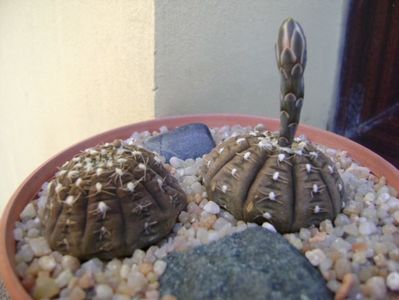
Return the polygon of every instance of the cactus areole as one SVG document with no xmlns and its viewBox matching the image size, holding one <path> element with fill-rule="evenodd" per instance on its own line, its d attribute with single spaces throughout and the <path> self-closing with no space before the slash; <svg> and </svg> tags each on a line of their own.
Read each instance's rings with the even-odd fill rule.
<svg viewBox="0 0 399 300">
<path fill-rule="evenodd" d="M 119 140 L 114 142 L 88 149 L 64 164 L 48 186 L 48 196 L 44 207 L 39 215 L 44 226 L 44 234 L 51 248 L 65 254 L 73 255 L 83 260 L 95 257 L 106 259 L 131 255 L 135 249 L 146 247 L 155 243 L 169 233 L 176 221 L 177 216 L 186 204 L 186 196 L 179 186 L 176 179 L 164 168 L 161 160 L 155 154 L 133 145 L 128 145 Z"/>
<path fill-rule="evenodd" d="M 251 222 L 261 223 L 266 222 L 271 223 L 281 233 L 298 231 L 300 228 L 318 224 L 325 219 L 333 219 L 340 211 L 344 204 L 344 194 L 343 183 L 333 162 L 313 145 L 304 139 L 294 137 L 299 122 L 304 93 L 304 86 L 303 75 L 306 64 L 306 39 L 301 27 L 297 22 L 290 18 L 284 21 L 280 27 L 276 49 L 277 64 L 281 77 L 280 119 L 281 123 L 279 134 L 268 132 L 253 131 L 246 135 L 230 138 L 215 148 L 205 159 L 205 163 L 202 173 L 203 181 L 206 187 L 209 199 L 214 201 L 233 214 L 236 218 Z"/>
</svg>

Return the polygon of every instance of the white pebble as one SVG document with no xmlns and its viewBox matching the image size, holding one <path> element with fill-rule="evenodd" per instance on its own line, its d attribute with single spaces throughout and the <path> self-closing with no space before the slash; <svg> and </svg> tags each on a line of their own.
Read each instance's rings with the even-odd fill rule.
<svg viewBox="0 0 399 300">
<path fill-rule="evenodd" d="M 191 188 L 194 194 L 201 194 L 203 190 L 203 188 L 201 184 L 202 183 L 196 182 L 194 182 L 191 186 Z"/>
<path fill-rule="evenodd" d="M 127 283 L 130 288 L 136 291 L 138 291 L 142 290 L 145 286 L 147 282 L 146 278 L 143 274 L 136 270 L 132 270 L 129 274 Z"/>
<path fill-rule="evenodd" d="M 106 273 L 109 274 L 117 274 L 121 271 L 120 270 L 122 264 L 120 260 L 115 258 L 113 259 L 107 263 L 106 268 Z"/>
<path fill-rule="evenodd" d="M 390 289 L 394 291 L 399 291 L 399 273 L 397 272 L 391 272 L 387 277 L 387 285 L 389 288 Z"/>
<path fill-rule="evenodd" d="M 145 299 L 148 300 L 159 300 L 160 298 L 160 294 L 158 290 L 149 290 L 145 292 Z"/>
<path fill-rule="evenodd" d="M 333 240 L 332 247 L 334 248 L 342 253 L 347 253 L 352 247 L 350 243 L 343 239 L 339 237 L 334 242 Z"/>
<path fill-rule="evenodd" d="M 82 264 L 81 269 L 84 272 L 98 273 L 102 272 L 103 268 L 103 263 L 100 259 L 96 258 L 92 258 L 94 259 L 91 259 Z"/>
<path fill-rule="evenodd" d="M 227 220 L 224 218 L 218 218 L 213 225 L 213 227 L 216 231 L 220 231 L 223 227 L 227 226 L 231 226 L 231 223 Z"/>
<path fill-rule="evenodd" d="M 226 220 L 232 224 L 234 225 L 236 224 L 236 220 L 232 214 L 224 210 L 221 210 L 220 214 L 219 212 L 219 216 Z"/>
<path fill-rule="evenodd" d="M 220 212 L 220 208 L 219 205 L 212 201 L 209 201 L 203 208 L 207 213 L 214 214 L 218 214 Z"/>
<path fill-rule="evenodd" d="M 159 128 L 159 132 L 161 133 L 165 133 L 169 131 L 167 127 L 166 126 L 162 126 Z"/>
<path fill-rule="evenodd" d="M 326 259 L 326 255 L 321 249 L 317 248 L 306 252 L 305 255 L 310 262 L 313 266 L 318 266 Z"/>
<path fill-rule="evenodd" d="M 392 216 L 397 224 L 399 224 L 399 210 L 395 211 L 392 215 Z"/>
<path fill-rule="evenodd" d="M 51 253 L 51 249 L 49 247 L 47 242 L 44 237 L 36 237 L 38 238 L 33 238 L 29 240 L 29 244 L 35 256 L 42 256 Z"/>
<path fill-rule="evenodd" d="M 359 233 L 364 236 L 367 236 L 376 232 L 377 229 L 375 224 L 371 222 L 367 221 L 363 221 L 365 222 L 361 222 L 359 226 Z"/>
<path fill-rule="evenodd" d="M 28 203 L 20 214 L 20 218 L 24 220 L 31 219 L 35 218 L 36 216 L 36 211 L 34 207 L 33 203 Z"/>
<path fill-rule="evenodd" d="M 95 286 L 96 299 L 104 299 L 104 300 L 108 299 L 112 299 L 113 295 L 113 291 L 112 289 L 109 285 L 105 284 L 99 284 Z"/>
<path fill-rule="evenodd" d="M 303 244 L 300 238 L 299 238 L 294 234 L 285 234 L 284 236 L 291 244 L 292 245 L 299 250 L 301 250 L 303 248 Z"/>
<path fill-rule="evenodd" d="M 364 199 L 363 197 L 364 201 L 370 203 L 374 201 L 375 199 L 375 194 L 371 192 L 368 192 L 364 197 Z"/>
<path fill-rule="evenodd" d="M 367 280 L 366 285 L 368 289 L 370 292 L 371 299 L 386 299 L 386 294 L 387 292 L 384 278 L 379 276 L 374 276 Z"/>
<path fill-rule="evenodd" d="M 55 280 L 56 284 L 61 288 L 66 286 L 67 284 L 68 286 L 69 281 L 72 279 L 73 275 L 70 270 L 64 270 L 59 274 Z"/>
<path fill-rule="evenodd" d="M 47 256 L 47 255 L 39 258 L 38 263 L 41 268 L 42 269 L 46 271 L 51 271 L 55 268 L 56 264 L 56 262 L 53 256 Z"/>
<path fill-rule="evenodd" d="M 182 160 L 178 158 L 173 156 L 173 157 L 170 158 L 169 163 L 175 168 L 179 168 L 183 167 L 184 163 L 183 160 Z"/>
<path fill-rule="evenodd" d="M 220 236 L 218 232 L 213 230 L 211 230 L 210 232 L 209 230 L 208 238 L 208 242 L 212 242 L 217 240 L 220 239 Z"/>
<path fill-rule="evenodd" d="M 309 229 L 305 228 L 301 228 L 299 233 L 299 237 L 303 240 L 307 240 L 311 237 L 311 233 Z"/>
<path fill-rule="evenodd" d="M 133 254 L 133 257 L 132 258 L 134 263 L 139 264 L 142 262 L 146 254 L 143 250 L 139 249 L 136 249 Z"/>
<path fill-rule="evenodd" d="M 40 235 L 40 231 L 36 228 L 30 228 L 27 233 L 27 237 L 32 238 L 38 237 Z"/>
<path fill-rule="evenodd" d="M 132 298 L 126 295 L 118 294 L 114 294 L 112 300 L 129 300 Z"/>
<path fill-rule="evenodd" d="M 341 285 L 341 283 L 340 283 L 336 280 L 330 280 L 332 281 L 328 281 L 327 286 L 329 289 L 335 293 L 338 291 Z"/>
<path fill-rule="evenodd" d="M 24 244 L 19 251 L 18 251 L 16 256 L 19 257 L 18 261 L 29 262 L 33 259 L 34 255 L 34 253 L 32 250 L 32 249 L 29 244 Z"/>
<path fill-rule="evenodd" d="M 193 166 L 188 167 L 184 168 L 184 174 L 185 176 L 190 175 L 195 175 L 197 173 L 197 169 Z"/>
<path fill-rule="evenodd" d="M 70 255 L 66 255 L 62 257 L 61 264 L 64 269 L 67 269 L 72 271 L 73 272 L 77 270 L 80 266 L 80 261 L 75 257 Z"/>
<path fill-rule="evenodd" d="M 158 249 L 154 252 L 154 254 L 155 256 L 160 259 L 161 258 L 163 258 L 167 256 L 166 247 L 162 247 Z"/>
<path fill-rule="evenodd" d="M 154 264 L 153 268 L 156 275 L 161 276 L 164 272 L 166 268 L 167 265 L 165 261 L 161 260 L 157 260 Z"/>
<path fill-rule="evenodd" d="M 344 232 L 348 234 L 353 236 L 357 236 L 359 232 L 358 233 L 358 229 L 357 226 L 353 223 L 345 225 L 343 227 Z"/>
<path fill-rule="evenodd" d="M 130 267 L 128 266 L 129 265 L 123 264 L 120 269 L 120 277 L 124 279 L 127 279 L 130 271 Z"/>
<path fill-rule="evenodd" d="M 16 227 L 13 231 L 14 238 L 16 241 L 20 241 L 23 240 L 24 234 L 22 229 L 17 227 L 17 229 Z"/>
<path fill-rule="evenodd" d="M 369 169 L 365 167 L 361 167 L 353 163 L 352 164 L 346 171 L 347 172 L 349 172 L 357 176 L 358 177 L 363 178 L 367 178 L 370 172 L 370 170 Z"/>
<path fill-rule="evenodd" d="M 275 232 L 276 234 L 277 231 L 274 226 L 270 223 L 268 222 L 264 222 L 262 225 L 262 227 L 272 232 Z"/>
<path fill-rule="evenodd" d="M 350 223 L 350 219 L 344 214 L 338 214 L 337 217 L 336 217 L 334 222 L 336 226 L 342 226 Z"/>
</svg>

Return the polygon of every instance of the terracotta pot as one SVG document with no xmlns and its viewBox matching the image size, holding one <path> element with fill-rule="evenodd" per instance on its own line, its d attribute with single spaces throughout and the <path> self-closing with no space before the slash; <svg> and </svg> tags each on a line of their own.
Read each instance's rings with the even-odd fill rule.
<svg viewBox="0 0 399 300">
<path fill-rule="evenodd" d="M 14 257 L 15 253 L 15 244 L 13 236 L 14 225 L 26 204 L 34 198 L 40 189 L 42 184 L 53 176 L 59 166 L 79 152 L 89 147 L 105 142 L 110 142 L 116 139 L 126 139 L 135 131 L 152 131 L 157 130 L 164 125 L 171 128 L 194 122 L 202 122 L 211 127 L 219 127 L 225 125 L 233 125 L 237 124 L 254 126 L 260 123 L 264 124 L 269 130 L 277 130 L 280 122 L 275 119 L 269 119 L 257 116 L 222 114 L 213 114 L 211 115 L 196 115 L 177 117 L 162 118 L 134 124 L 114 129 L 92 137 L 72 146 L 51 158 L 35 170 L 17 189 L 7 204 L 0 221 L 0 272 L 10 296 L 14 299 L 22 300 L 31 298 L 22 285 L 15 271 Z M 393 166 L 378 155 L 358 144 L 335 134 L 308 126 L 302 125 L 298 127 L 298 134 L 305 134 L 308 138 L 316 143 L 347 151 L 355 161 L 369 168 L 376 176 L 385 176 L 389 185 L 399 190 L 399 171 Z"/>
</svg>

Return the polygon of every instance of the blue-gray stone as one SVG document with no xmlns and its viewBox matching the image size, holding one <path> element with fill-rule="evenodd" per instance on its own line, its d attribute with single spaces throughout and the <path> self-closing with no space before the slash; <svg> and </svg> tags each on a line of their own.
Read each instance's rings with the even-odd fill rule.
<svg viewBox="0 0 399 300">
<path fill-rule="evenodd" d="M 208 127 L 204 124 L 200 123 L 194 123 L 192 124 L 188 124 L 170 131 L 150 138 L 144 142 L 144 146 L 148 149 L 156 152 L 165 157 L 167 162 L 169 162 L 170 158 L 174 156 L 184 160 L 190 158 L 194 159 L 210 152 L 215 147 L 215 143 L 210 132 Z"/>
<path fill-rule="evenodd" d="M 194 300 L 213 299 L 217 300 L 268 299 L 332 299 L 332 294 L 328 289 L 324 280 L 318 270 L 312 266 L 302 254 L 288 243 L 281 235 L 271 232 L 261 227 L 248 229 L 207 245 L 200 246 L 186 252 L 170 254 L 166 259 L 167 269 L 160 279 L 161 295 L 171 294 L 179 299 Z"/>
</svg>

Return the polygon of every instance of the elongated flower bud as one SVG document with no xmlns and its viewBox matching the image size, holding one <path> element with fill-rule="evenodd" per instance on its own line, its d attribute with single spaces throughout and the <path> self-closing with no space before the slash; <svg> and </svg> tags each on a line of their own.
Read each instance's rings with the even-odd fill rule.
<svg viewBox="0 0 399 300">
<path fill-rule="evenodd" d="M 304 93 L 304 84 L 303 75 L 306 64 L 306 39 L 300 24 L 291 18 L 283 22 L 279 30 L 278 39 L 276 46 L 276 52 L 277 66 L 281 74 L 281 80 L 280 119 L 281 123 L 280 127 L 279 144 L 281 146 L 287 147 L 291 145 L 299 122 Z"/>
</svg>

